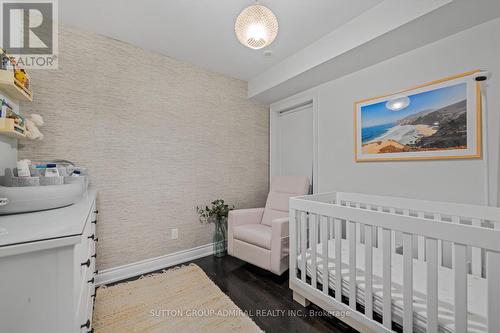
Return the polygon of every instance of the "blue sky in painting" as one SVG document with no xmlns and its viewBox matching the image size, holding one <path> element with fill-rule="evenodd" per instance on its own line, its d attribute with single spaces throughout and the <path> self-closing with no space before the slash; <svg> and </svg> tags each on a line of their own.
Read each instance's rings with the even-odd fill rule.
<svg viewBox="0 0 500 333">
<path fill-rule="evenodd" d="M 382 102 L 361 107 L 361 122 L 362 128 L 375 126 L 385 124 L 393 123 L 412 114 L 413 114 L 430 109 L 437 109 L 466 99 L 467 94 L 465 82 L 460 84 L 446 87 L 408 96 L 410 100 L 410 104 L 404 109 L 397 111 L 393 111 L 386 108 L 386 103 L 389 99 Z"/>
</svg>

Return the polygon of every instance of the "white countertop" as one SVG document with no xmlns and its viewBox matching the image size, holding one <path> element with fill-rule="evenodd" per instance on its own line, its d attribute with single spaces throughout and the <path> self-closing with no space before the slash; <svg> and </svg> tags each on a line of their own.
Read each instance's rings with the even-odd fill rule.
<svg viewBox="0 0 500 333">
<path fill-rule="evenodd" d="M 80 202 L 66 207 L 37 212 L 29 213 L 0 216 L 0 256 L 2 256 L 2 251 L 11 252 L 6 250 L 10 247 L 17 247 L 35 242 L 44 241 L 50 242 L 52 247 L 56 247 L 59 243 L 65 245 L 69 243 L 78 242 L 79 237 L 74 237 L 82 234 L 92 203 L 96 197 L 96 191 L 90 187 L 87 193 Z"/>
</svg>

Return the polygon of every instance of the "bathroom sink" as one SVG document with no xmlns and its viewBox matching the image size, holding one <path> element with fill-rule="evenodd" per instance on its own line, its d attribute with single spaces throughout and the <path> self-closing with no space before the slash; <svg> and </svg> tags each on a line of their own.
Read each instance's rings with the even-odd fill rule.
<svg viewBox="0 0 500 333">
<path fill-rule="evenodd" d="M 73 183 L 69 184 L 48 186 L 20 187 L 10 187 L 0 186 L 0 215 L 19 213 L 24 213 L 63 207 L 68 206 L 77 202 L 83 197 L 87 190 L 87 184 L 83 183 Z"/>
</svg>

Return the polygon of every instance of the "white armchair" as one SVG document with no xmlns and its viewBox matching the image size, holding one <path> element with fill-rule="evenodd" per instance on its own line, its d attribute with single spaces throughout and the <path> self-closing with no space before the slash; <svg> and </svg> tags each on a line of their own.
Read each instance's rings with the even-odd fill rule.
<svg viewBox="0 0 500 333">
<path fill-rule="evenodd" d="M 242 209 L 230 211 L 228 219 L 228 254 L 241 259 L 279 275 L 288 269 L 288 253 L 289 231 L 288 214 L 290 197 L 308 194 L 309 188 L 309 181 L 307 177 L 279 176 L 271 179 L 271 189 L 267 199 L 265 208 Z"/>
</svg>

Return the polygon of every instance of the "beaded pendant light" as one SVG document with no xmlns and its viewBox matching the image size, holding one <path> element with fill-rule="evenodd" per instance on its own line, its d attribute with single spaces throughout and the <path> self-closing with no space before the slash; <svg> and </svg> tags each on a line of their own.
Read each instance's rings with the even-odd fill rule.
<svg viewBox="0 0 500 333">
<path fill-rule="evenodd" d="M 235 33 L 240 43 L 252 49 L 261 49 L 271 44 L 277 36 L 279 27 L 277 19 L 273 12 L 268 8 L 257 3 L 246 8 L 240 13 L 235 22 Z"/>
</svg>

